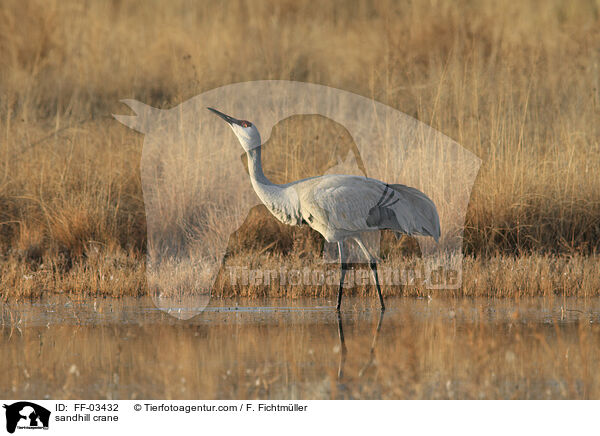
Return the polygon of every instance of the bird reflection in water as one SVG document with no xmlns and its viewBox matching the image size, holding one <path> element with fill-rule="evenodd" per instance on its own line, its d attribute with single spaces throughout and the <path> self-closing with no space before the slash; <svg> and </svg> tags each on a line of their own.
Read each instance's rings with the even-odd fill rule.
<svg viewBox="0 0 600 436">
<path fill-rule="evenodd" d="M 348 352 L 346 347 L 341 313 L 337 311 L 338 329 L 338 333 L 340 344 L 340 358 L 338 368 L 338 377 L 337 375 L 338 382 L 341 382 L 343 378 L 345 364 Z M 375 350 L 385 313 L 385 311 L 381 310 L 379 315 L 378 322 L 374 332 L 369 354 L 369 358 L 365 365 L 359 370 L 358 376 L 362 377 L 369 368 L 375 364 Z"/>
</svg>

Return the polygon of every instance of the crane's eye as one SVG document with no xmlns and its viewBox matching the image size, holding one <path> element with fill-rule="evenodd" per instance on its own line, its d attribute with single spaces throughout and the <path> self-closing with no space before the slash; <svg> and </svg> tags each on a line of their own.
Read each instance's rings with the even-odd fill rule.
<svg viewBox="0 0 600 436">
<path fill-rule="evenodd" d="M 241 126 L 245 128 L 249 127 L 253 124 L 251 123 L 250 122 L 245 120 L 241 120 L 240 123 Z"/>
</svg>

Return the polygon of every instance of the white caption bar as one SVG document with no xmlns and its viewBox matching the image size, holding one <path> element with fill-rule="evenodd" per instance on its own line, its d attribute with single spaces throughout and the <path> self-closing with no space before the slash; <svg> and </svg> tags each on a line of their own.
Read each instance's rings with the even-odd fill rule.
<svg viewBox="0 0 600 436">
<path fill-rule="evenodd" d="M 306 435 L 308 430 L 317 434 L 370 434 L 374 431 L 389 430 L 399 434 L 498 434 L 576 434 L 597 430 L 596 413 L 599 404 L 595 401 L 321 401 L 170 401 L 164 400 L 102 401 L 4 400 L 0 434 L 5 431 L 19 435 L 38 434 L 34 430 L 46 429 L 42 435 L 76 435 L 137 434 L 152 435 L 177 434 L 244 434 Z"/>
</svg>

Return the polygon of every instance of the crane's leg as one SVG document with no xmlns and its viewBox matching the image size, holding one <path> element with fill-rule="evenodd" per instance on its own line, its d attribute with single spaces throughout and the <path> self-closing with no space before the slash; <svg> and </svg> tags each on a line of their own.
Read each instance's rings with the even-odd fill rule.
<svg viewBox="0 0 600 436">
<path fill-rule="evenodd" d="M 385 306 L 380 286 L 378 278 L 376 258 L 370 253 L 364 244 L 359 237 L 354 237 L 354 239 L 360 247 L 368 259 L 369 259 L 370 265 L 375 282 L 380 302 L 381 307 L 381 311 L 385 311 Z"/>
<path fill-rule="evenodd" d="M 339 312 L 341 308 L 341 303 L 343 291 L 343 287 L 347 266 L 345 259 L 343 247 L 343 241 L 339 241 L 338 244 L 340 262 L 341 268 L 341 272 L 339 289 L 338 293 L 336 310 Z"/>
</svg>

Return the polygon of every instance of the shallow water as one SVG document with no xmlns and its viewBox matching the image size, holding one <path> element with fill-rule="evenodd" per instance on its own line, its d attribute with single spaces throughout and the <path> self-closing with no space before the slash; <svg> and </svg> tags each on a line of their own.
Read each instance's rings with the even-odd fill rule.
<svg viewBox="0 0 600 436">
<path fill-rule="evenodd" d="M 388 298 L 386 312 L 382 317 L 375 298 L 345 298 L 339 319 L 330 301 L 315 299 L 213 300 L 201 314 L 184 322 L 157 309 L 150 299 L 89 299 L 80 301 L 58 298 L 35 303 L 3 304 L 1 312 L 0 396 L 4 398 L 313 398 L 599 398 L 600 384 L 598 377 L 600 299 L 564 299 L 560 298 L 512 299 Z"/>
<path fill-rule="evenodd" d="M 69 298 L 52 298 L 35 302 L 22 302 L 17 304 L 1 303 L 0 324 L 3 328 L 66 325 L 74 324 L 80 326 L 91 325 L 155 323 L 190 324 L 196 325 L 228 323 L 283 322 L 327 322 L 337 318 L 332 301 L 313 298 L 287 300 L 283 299 L 213 299 L 201 313 L 192 319 L 181 321 L 158 308 L 150 298 L 126 298 L 117 299 L 95 298 L 76 300 Z M 584 317 L 592 322 L 600 322 L 600 298 L 531 298 L 525 299 L 449 298 L 388 298 L 384 319 L 400 320 L 411 316 L 411 321 L 428 319 L 494 323 L 511 322 L 518 318 L 519 322 L 566 323 L 577 321 Z M 362 297 L 345 297 L 343 303 L 342 318 L 371 318 L 380 313 L 377 301 Z"/>
</svg>

